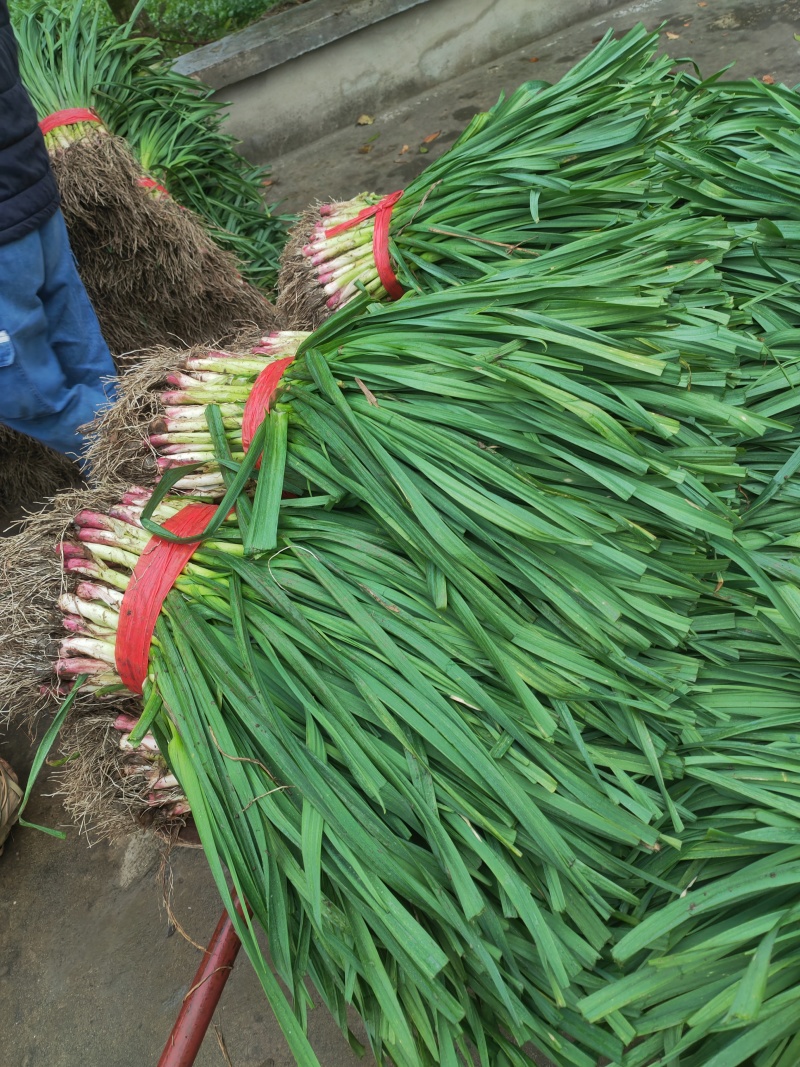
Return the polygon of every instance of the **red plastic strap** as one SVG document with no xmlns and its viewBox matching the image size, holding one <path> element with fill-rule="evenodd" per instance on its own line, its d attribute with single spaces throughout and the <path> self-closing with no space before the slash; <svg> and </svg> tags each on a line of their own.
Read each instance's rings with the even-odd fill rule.
<svg viewBox="0 0 800 1067">
<path fill-rule="evenodd" d="M 403 295 L 404 291 L 392 268 L 388 244 L 391 215 L 394 206 L 403 194 L 402 189 L 386 196 L 376 204 L 362 210 L 356 216 L 325 231 L 326 237 L 331 237 L 343 232 L 369 217 L 376 216 L 373 231 L 373 256 L 379 277 L 390 299 L 398 299 Z"/>
<path fill-rule="evenodd" d="M 46 134 L 57 128 L 72 125 L 81 122 L 89 122 L 102 123 L 101 119 L 92 109 L 74 108 L 55 112 L 45 117 L 39 124 L 42 134 Z"/>
<path fill-rule="evenodd" d="M 394 205 L 403 194 L 402 190 L 388 196 L 378 205 L 373 232 L 373 255 L 379 277 L 389 297 L 395 301 L 403 295 L 404 291 L 392 268 L 389 250 L 389 229 L 392 210 Z"/>
<path fill-rule="evenodd" d="M 268 364 L 260 374 L 256 380 L 245 404 L 243 413 L 242 432 L 242 440 L 243 450 L 247 452 L 254 437 L 269 410 L 270 402 L 277 388 L 284 371 L 293 361 L 294 357 L 285 357 Z"/>
<path fill-rule="evenodd" d="M 380 201 L 363 209 L 352 218 L 325 230 L 325 237 L 333 237 L 355 226 L 361 222 L 377 214 L 383 202 L 391 197 L 396 198 L 391 202 L 393 203 L 402 195 L 402 191 L 398 191 L 385 197 Z"/>
<path fill-rule="evenodd" d="M 137 185 L 147 189 L 154 189 L 162 193 L 167 196 L 169 196 L 168 190 L 161 184 L 152 178 L 143 176 L 137 179 Z"/>
<path fill-rule="evenodd" d="M 148 668 L 150 646 L 156 622 L 165 598 L 185 565 L 200 543 L 178 544 L 153 535 L 139 558 L 121 604 L 115 654 L 117 671 L 126 687 L 135 693 L 141 694 Z M 204 531 L 217 509 L 216 505 L 192 503 L 163 523 L 164 528 L 179 536 L 199 535 Z"/>
</svg>

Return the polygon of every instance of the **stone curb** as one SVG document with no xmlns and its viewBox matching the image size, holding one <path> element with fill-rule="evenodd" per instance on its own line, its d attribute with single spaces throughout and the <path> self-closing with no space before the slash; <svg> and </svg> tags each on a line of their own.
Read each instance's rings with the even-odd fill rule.
<svg viewBox="0 0 800 1067">
<path fill-rule="evenodd" d="M 301 5 L 179 58 L 174 68 L 215 88 L 217 96 L 230 105 L 227 129 L 241 144 L 241 151 L 254 162 L 266 162 L 285 152 L 311 143 L 333 130 L 349 125 L 362 113 L 370 114 L 426 91 L 528 43 L 620 6 L 619 0 L 310 0 Z"/>
<path fill-rule="evenodd" d="M 197 78 L 216 90 L 269 70 L 408 9 L 433 0 L 309 0 L 295 8 L 265 19 L 244 29 L 180 57 L 173 66 L 180 73 Z"/>
</svg>

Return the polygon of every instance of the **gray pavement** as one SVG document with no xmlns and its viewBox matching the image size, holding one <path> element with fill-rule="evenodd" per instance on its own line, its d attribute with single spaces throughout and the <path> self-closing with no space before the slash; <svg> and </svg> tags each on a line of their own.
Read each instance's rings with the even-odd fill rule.
<svg viewBox="0 0 800 1067">
<path fill-rule="evenodd" d="M 67 841 L 58 841 L 29 829 L 15 829 L 0 860 L 0 1065 L 19 1067 L 154 1067 L 197 965 L 200 953 L 172 930 L 160 902 L 157 878 L 158 856 L 152 840 L 143 834 L 120 845 L 97 844 L 91 848 L 74 827 L 67 827 Z M 366 189 L 384 193 L 403 186 L 453 141 L 473 114 L 529 78 L 555 79 L 584 54 L 609 26 L 623 31 L 640 20 L 653 29 L 665 21 L 664 48 L 677 58 L 690 54 L 707 74 L 735 61 L 734 76 L 769 76 L 792 85 L 800 80 L 800 0 L 706 0 L 641 0 L 621 6 L 617 12 L 579 24 L 549 38 L 521 43 L 512 54 L 375 116 L 374 124 L 344 128 L 313 146 L 272 161 L 274 168 L 270 197 L 293 211 L 316 199 L 346 198 Z M 293 1063 L 246 959 L 241 957 L 225 990 L 218 1015 L 233 1067 L 289 1067 Z M 221 910 L 201 852 L 180 849 L 173 854 L 176 915 L 197 941 L 206 944 Z M 324 1067 L 350 1067 L 359 1061 L 352 1054 L 329 1016 L 321 1009 L 311 1014 L 312 1039 Z M 28 814 L 31 819 L 51 826 L 64 822 L 64 815 L 47 774 L 42 776 Z M 0 738 L 0 751 L 25 777 L 33 755 L 29 738 L 14 731 Z M 197 1060 L 198 1067 L 217 1067 L 226 1063 L 212 1031 Z M 439 130 L 439 136 L 425 147 L 424 139 Z"/>
</svg>

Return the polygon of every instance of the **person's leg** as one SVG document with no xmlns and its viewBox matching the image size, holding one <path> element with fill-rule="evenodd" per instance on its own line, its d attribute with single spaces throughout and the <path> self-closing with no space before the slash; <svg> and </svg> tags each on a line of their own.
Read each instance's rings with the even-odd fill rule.
<svg viewBox="0 0 800 1067">
<path fill-rule="evenodd" d="M 47 317 L 49 342 L 57 357 L 68 384 L 80 382 L 96 387 L 99 379 L 115 375 L 114 364 L 94 311 L 79 275 L 69 243 L 67 227 L 60 209 L 40 230 L 44 262 L 44 282 L 39 294 Z"/>
<path fill-rule="evenodd" d="M 64 454 L 79 456 L 84 442 L 77 428 L 93 419 L 98 409 L 106 404 L 110 392 L 100 378 L 114 373 L 107 347 L 104 352 L 86 334 L 87 328 L 82 300 L 88 300 L 76 272 L 77 285 L 70 286 L 67 280 L 69 273 L 63 262 L 65 255 L 75 270 L 68 244 L 58 243 L 44 248 L 40 230 L 0 248 L 0 422 L 37 439 Z M 70 300 L 76 300 L 79 313 L 68 311 Z M 57 281 L 53 285 L 47 271 L 55 270 Z M 51 304 L 54 324 L 49 320 Z"/>
</svg>

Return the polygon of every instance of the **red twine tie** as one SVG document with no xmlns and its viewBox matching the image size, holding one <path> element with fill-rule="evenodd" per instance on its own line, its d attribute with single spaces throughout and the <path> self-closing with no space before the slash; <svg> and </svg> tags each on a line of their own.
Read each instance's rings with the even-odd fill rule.
<svg viewBox="0 0 800 1067">
<path fill-rule="evenodd" d="M 269 410 L 271 400 L 277 388 L 284 371 L 293 361 L 294 357 L 286 357 L 274 361 L 266 366 L 258 376 L 244 406 L 241 437 L 244 452 L 247 452 L 254 437 Z M 260 467 L 260 458 L 258 463 Z"/>
<path fill-rule="evenodd" d="M 375 216 L 372 245 L 374 262 L 381 282 L 389 297 L 394 300 L 398 299 L 403 295 L 404 291 L 392 268 L 389 250 L 389 228 L 393 207 L 403 194 L 403 190 L 399 190 L 384 197 L 376 204 L 363 209 L 353 218 L 328 229 L 325 232 L 326 237 L 332 237 L 356 225 L 365 219 Z"/>
<path fill-rule="evenodd" d="M 161 193 L 165 196 L 169 197 L 168 190 L 161 184 L 152 178 L 143 176 L 137 179 L 137 185 L 146 189 L 153 189 Z"/>
<path fill-rule="evenodd" d="M 102 123 L 101 119 L 92 109 L 75 108 L 58 111 L 47 116 L 38 123 L 43 135 L 48 133 L 57 128 L 84 122 Z"/>
<path fill-rule="evenodd" d="M 178 544 L 153 535 L 137 562 L 121 604 L 115 655 L 117 672 L 127 688 L 137 694 L 141 694 L 148 670 L 150 646 L 156 622 L 166 596 L 172 588 L 177 578 L 201 542 Z M 218 508 L 212 504 L 190 503 L 163 523 L 164 528 L 179 536 L 201 535 Z"/>
</svg>

